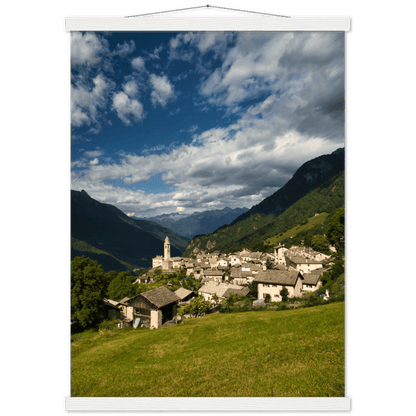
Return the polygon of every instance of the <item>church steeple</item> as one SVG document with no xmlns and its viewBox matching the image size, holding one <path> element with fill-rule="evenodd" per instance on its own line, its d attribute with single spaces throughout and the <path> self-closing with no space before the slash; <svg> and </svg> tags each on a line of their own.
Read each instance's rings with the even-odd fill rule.
<svg viewBox="0 0 416 416">
<path fill-rule="evenodd" d="M 170 257 L 170 241 L 168 237 L 166 237 L 164 243 L 164 260 L 168 260 Z"/>
</svg>

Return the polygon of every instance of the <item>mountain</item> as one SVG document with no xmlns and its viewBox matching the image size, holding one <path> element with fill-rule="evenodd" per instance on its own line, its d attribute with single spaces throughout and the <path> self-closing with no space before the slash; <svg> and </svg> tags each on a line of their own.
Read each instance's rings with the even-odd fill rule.
<svg viewBox="0 0 416 416">
<path fill-rule="evenodd" d="M 71 259 L 72 259 L 78 256 L 85 256 L 90 258 L 98 262 L 106 272 L 112 270 L 119 272 L 122 271 L 132 270 L 135 267 L 123 261 L 118 259 L 111 254 L 105 251 L 92 246 L 84 241 L 78 240 L 71 236 Z"/>
<path fill-rule="evenodd" d="M 305 163 L 298 169 L 290 180 L 281 188 L 273 194 L 264 200 L 236 218 L 231 225 L 235 224 L 255 214 L 260 214 L 267 215 L 272 214 L 277 217 L 298 200 L 345 169 L 345 148 L 340 148 L 330 154 L 317 157 Z"/>
<path fill-rule="evenodd" d="M 182 256 L 187 257 L 193 257 L 202 252 L 218 251 L 223 253 L 239 251 L 245 248 L 252 250 L 269 251 L 272 247 L 273 242 L 279 241 L 288 245 L 298 243 L 303 240 L 308 241 L 313 235 L 325 233 L 330 219 L 338 208 L 345 204 L 345 190 L 344 149 L 340 149 L 330 155 L 325 155 L 307 162 L 298 169 L 290 180 L 275 193 L 250 210 L 241 215 L 230 224 L 219 228 L 213 233 L 207 236 L 199 236 L 191 240 Z M 324 214 L 319 219 L 311 220 L 316 214 Z M 294 230 L 288 237 L 285 233 L 290 230 Z"/>
<path fill-rule="evenodd" d="M 226 224 L 230 223 L 236 218 L 248 210 L 246 207 L 232 209 L 226 206 L 224 209 L 218 210 L 213 210 L 201 212 L 196 212 L 192 214 L 182 214 L 178 213 L 172 214 L 164 214 L 160 216 L 149 218 L 146 220 L 151 220 L 169 228 L 176 233 L 190 238 L 202 234 L 210 234 L 218 228 Z"/>
<path fill-rule="evenodd" d="M 165 227 L 170 228 L 171 228 L 172 223 L 173 224 L 179 220 L 189 217 L 192 214 L 173 213 L 169 214 L 162 214 L 158 216 L 142 218 L 135 216 L 131 217 L 139 220 L 143 220 L 152 221 L 157 223 Z"/>
<path fill-rule="evenodd" d="M 89 196 L 84 190 L 80 191 L 71 190 L 71 238 L 72 258 L 81 253 L 92 258 L 105 258 L 113 265 L 120 264 L 119 271 L 135 267 L 151 267 L 151 259 L 157 255 L 163 255 L 164 238 L 168 236 L 171 243 L 171 256 L 180 256 L 190 239 L 178 235 L 169 229 L 151 221 L 132 219 L 112 205 L 98 202 Z M 108 267 L 100 263 L 107 272 Z"/>
</svg>

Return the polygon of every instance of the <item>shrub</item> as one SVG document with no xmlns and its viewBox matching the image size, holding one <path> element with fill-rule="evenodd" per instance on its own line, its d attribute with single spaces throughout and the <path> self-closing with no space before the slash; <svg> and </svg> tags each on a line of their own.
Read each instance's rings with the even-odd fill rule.
<svg viewBox="0 0 416 416">
<path fill-rule="evenodd" d="M 280 291 L 280 295 L 282 296 L 282 300 L 283 302 L 287 302 L 288 300 L 289 291 L 288 290 L 286 287 L 282 287 L 284 288 Z"/>
<path fill-rule="evenodd" d="M 101 322 L 98 326 L 98 328 L 99 332 L 103 332 L 113 330 L 111 329 L 115 329 L 116 325 L 119 321 L 120 320 L 114 319 L 110 320 L 105 320 Z"/>
</svg>

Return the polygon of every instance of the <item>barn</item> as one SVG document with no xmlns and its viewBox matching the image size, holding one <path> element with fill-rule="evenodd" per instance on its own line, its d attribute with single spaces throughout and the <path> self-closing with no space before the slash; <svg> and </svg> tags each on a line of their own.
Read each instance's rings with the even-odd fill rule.
<svg viewBox="0 0 416 416">
<path fill-rule="evenodd" d="M 133 321 L 140 317 L 140 323 L 147 327 L 152 326 L 156 328 L 176 319 L 177 313 L 177 303 L 180 299 L 180 298 L 163 285 L 158 288 L 145 292 L 139 294 L 133 297 L 128 301 L 129 306 L 133 308 Z"/>
</svg>

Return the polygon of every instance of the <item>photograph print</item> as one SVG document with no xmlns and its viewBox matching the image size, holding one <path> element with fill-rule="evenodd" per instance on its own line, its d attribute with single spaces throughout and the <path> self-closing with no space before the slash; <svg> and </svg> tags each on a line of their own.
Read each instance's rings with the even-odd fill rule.
<svg viewBox="0 0 416 416">
<path fill-rule="evenodd" d="M 345 193 L 345 32 L 85 32 L 70 33 L 71 199 L 71 397 L 345 397 Z"/>
</svg>

